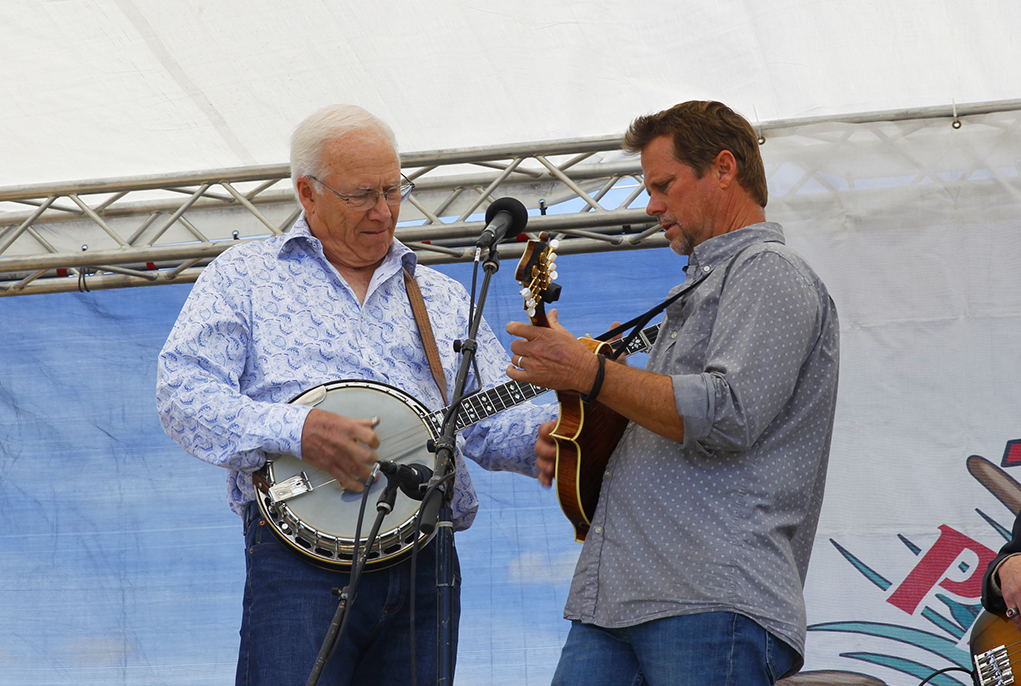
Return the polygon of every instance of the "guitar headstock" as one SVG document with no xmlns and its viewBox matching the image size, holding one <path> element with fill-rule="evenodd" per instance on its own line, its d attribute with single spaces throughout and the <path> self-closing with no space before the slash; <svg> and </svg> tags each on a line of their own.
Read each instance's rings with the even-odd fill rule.
<svg viewBox="0 0 1021 686">
<path fill-rule="evenodd" d="M 537 239 L 530 239 L 514 273 L 522 288 L 520 292 L 524 299 L 524 308 L 533 324 L 539 326 L 548 326 L 544 310 L 544 303 L 557 301 L 561 288 L 559 284 L 554 283 L 557 277 L 555 260 L 556 256 L 555 250 L 559 244 L 556 239 L 549 240 L 548 233 L 542 232 Z"/>
</svg>

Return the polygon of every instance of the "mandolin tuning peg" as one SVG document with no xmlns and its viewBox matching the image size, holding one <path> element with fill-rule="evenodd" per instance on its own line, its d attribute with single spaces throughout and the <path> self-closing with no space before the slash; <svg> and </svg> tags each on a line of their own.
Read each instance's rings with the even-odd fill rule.
<svg viewBox="0 0 1021 686">
<path fill-rule="evenodd" d="M 525 303 L 528 308 L 532 308 L 534 309 L 537 303 L 535 299 L 533 298 L 529 298 Z"/>
<path fill-rule="evenodd" d="M 535 316 L 536 311 L 534 307 L 530 308 L 526 311 L 528 317 L 530 317 L 530 318 Z"/>
<path fill-rule="evenodd" d="M 559 246 L 559 240 L 555 239 L 551 239 L 548 244 L 549 246 L 552 250 L 556 250 Z"/>
<path fill-rule="evenodd" d="M 558 273 L 555 269 L 550 275 L 550 280 L 556 280 L 558 276 Z"/>
<path fill-rule="evenodd" d="M 531 295 L 531 290 L 527 287 L 523 287 L 519 292 L 519 294 L 523 297 L 527 297 Z"/>
</svg>

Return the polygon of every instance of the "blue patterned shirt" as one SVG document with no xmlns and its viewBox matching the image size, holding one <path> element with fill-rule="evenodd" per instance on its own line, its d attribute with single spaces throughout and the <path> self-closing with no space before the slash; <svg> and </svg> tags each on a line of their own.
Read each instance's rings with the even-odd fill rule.
<svg viewBox="0 0 1021 686">
<path fill-rule="evenodd" d="M 287 235 L 232 247 L 211 263 L 196 282 L 158 359 L 157 405 L 164 431 L 190 454 L 228 470 L 227 493 L 231 509 L 240 514 L 255 497 L 251 474 L 263 466 L 266 452 L 301 455 L 302 426 L 310 408 L 288 402 L 307 389 L 338 379 L 370 380 L 394 386 L 414 396 L 431 411 L 442 409 L 445 403 L 432 376 L 404 284 L 402 266 L 413 272 L 426 303 L 449 390 L 453 390 L 460 358 L 453 350 L 454 340 L 468 337 L 469 299 L 463 286 L 437 271 L 417 265 L 414 253 L 397 240 L 373 276 L 363 304 L 324 254 L 303 216 Z M 489 470 L 506 470 L 536 476 L 534 446 L 538 423 L 551 418 L 553 407 L 525 403 L 468 428 L 458 435 L 457 475 L 452 505 L 456 530 L 470 527 L 479 504 L 462 454 Z M 507 382 L 508 355 L 487 324 L 479 329 L 477 360 L 483 389 Z M 472 372 L 466 389 L 474 389 L 478 380 Z"/>
</svg>

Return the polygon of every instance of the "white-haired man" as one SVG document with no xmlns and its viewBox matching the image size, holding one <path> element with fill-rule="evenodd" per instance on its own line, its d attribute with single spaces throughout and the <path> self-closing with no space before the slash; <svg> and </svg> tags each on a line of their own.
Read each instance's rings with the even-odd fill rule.
<svg viewBox="0 0 1021 686">
<path fill-rule="evenodd" d="M 198 280 L 160 356 L 157 401 L 164 428 L 187 452 L 228 470 L 228 504 L 244 521 L 247 571 L 237 684 L 249 686 L 306 683 L 338 604 L 332 591 L 348 584 L 348 572 L 313 564 L 282 543 L 261 515 L 251 474 L 263 466 L 268 452 L 292 455 L 330 474 L 348 491 L 361 492 L 375 462 L 380 442 L 371 417 L 349 417 L 288 402 L 303 391 L 337 379 L 364 379 L 402 389 L 434 411 L 445 405 L 414 318 L 404 274 L 407 269 L 420 289 L 432 324 L 445 382 L 452 389 L 459 362 L 453 342 L 468 336 L 469 298 L 460 284 L 433 270 L 418 266 L 413 252 L 394 238 L 400 204 L 412 187 L 403 176 L 392 130 L 374 116 L 355 106 L 332 106 L 315 113 L 297 127 L 291 139 L 292 180 L 304 213 L 287 235 L 233 247 L 211 263 Z M 436 598 L 435 545 L 429 545 L 419 555 L 413 584 L 408 556 L 383 569 L 371 568 L 362 575 L 342 639 L 321 677 L 321 684 L 409 684 L 413 670 L 419 684 L 436 682 Z M 550 410 L 526 404 L 465 430 L 461 452 L 488 468 L 534 474 L 536 427 Z M 479 376 L 468 383 L 491 387 L 504 378 L 508 356 L 487 325 L 477 336 Z M 452 503 L 455 530 L 469 527 L 478 503 L 460 454 Z M 411 665 L 410 593 L 416 588 L 416 666 Z M 453 599 L 455 644 L 459 602 L 459 572 Z"/>
</svg>

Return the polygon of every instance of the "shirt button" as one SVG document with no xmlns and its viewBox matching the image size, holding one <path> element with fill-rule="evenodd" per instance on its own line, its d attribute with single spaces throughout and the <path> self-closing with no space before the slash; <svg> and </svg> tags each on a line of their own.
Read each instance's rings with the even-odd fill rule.
<svg viewBox="0 0 1021 686">
<path fill-rule="evenodd" d="M 597 534 L 602 534 L 602 528 L 601 526 L 597 526 L 594 528 L 594 532 Z"/>
<path fill-rule="evenodd" d="M 671 339 L 676 339 L 678 335 L 678 333 L 676 332 L 671 333 Z"/>
<path fill-rule="evenodd" d="M 610 470 L 606 470 L 604 473 L 604 478 L 609 478 L 611 474 L 611 472 Z"/>
<path fill-rule="evenodd" d="M 705 272 L 707 273 L 711 271 L 711 267 L 707 265 L 702 268 L 703 272 Z"/>
</svg>

